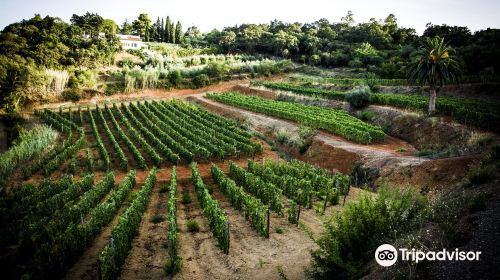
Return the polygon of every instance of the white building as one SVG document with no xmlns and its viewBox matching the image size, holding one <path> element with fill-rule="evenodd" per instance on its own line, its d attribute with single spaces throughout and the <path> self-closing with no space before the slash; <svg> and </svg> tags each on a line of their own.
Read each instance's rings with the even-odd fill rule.
<svg viewBox="0 0 500 280">
<path fill-rule="evenodd" d="M 121 43 L 124 50 L 127 50 L 132 49 L 137 50 L 142 48 L 147 49 L 147 45 L 141 40 L 140 36 L 132 35 L 127 35 L 120 34 L 116 35 L 119 37 Z"/>
</svg>

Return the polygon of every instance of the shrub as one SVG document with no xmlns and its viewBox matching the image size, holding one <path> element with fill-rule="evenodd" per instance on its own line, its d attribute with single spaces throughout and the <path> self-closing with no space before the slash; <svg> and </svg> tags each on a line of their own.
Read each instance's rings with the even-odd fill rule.
<svg viewBox="0 0 500 280">
<path fill-rule="evenodd" d="M 203 74 L 199 74 L 201 75 L 197 75 L 193 80 L 194 85 L 199 88 L 201 87 L 208 86 L 210 84 L 210 80 L 208 76 L 209 75 Z"/>
<path fill-rule="evenodd" d="M 168 191 L 168 187 L 167 184 L 162 184 L 160 187 L 160 191 L 158 192 L 163 193 L 164 193 Z"/>
<path fill-rule="evenodd" d="M 363 113 L 362 111 L 361 118 L 362 120 L 370 122 L 375 118 L 375 114 L 372 112 L 368 111 L 364 111 Z"/>
<path fill-rule="evenodd" d="M 167 259 L 164 264 L 164 270 L 167 275 L 174 274 L 175 274 L 180 271 L 183 265 L 183 263 L 182 258 L 178 256 L 172 263 L 172 260 L 169 258 Z"/>
<path fill-rule="evenodd" d="M 200 227 L 199 226 L 198 222 L 195 220 L 189 220 L 187 223 L 187 228 L 188 232 L 199 232 Z"/>
<path fill-rule="evenodd" d="M 362 108 L 368 105 L 371 101 L 371 91 L 369 87 L 367 86 L 360 86 L 356 87 L 347 94 L 346 93 L 345 100 L 354 108 Z"/>
<path fill-rule="evenodd" d="M 164 221 L 165 219 L 166 218 L 162 215 L 154 215 L 150 220 L 151 223 L 156 224 Z"/>
<path fill-rule="evenodd" d="M 496 169 L 494 165 L 488 165 L 486 166 L 479 166 L 474 168 L 469 171 L 468 176 L 470 182 L 475 185 L 486 183 L 486 182 L 495 177 L 496 171 Z"/>
<path fill-rule="evenodd" d="M 183 192 L 181 200 L 182 205 L 183 204 L 188 204 L 192 202 L 192 200 L 190 194 L 187 192 Z"/>
<path fill-rule="evenodd" d="M 351 202 L 346 205 L 344 211 L 336 214 L 330 221 L 325 224 L 325 233 L 315 242 L 319 245 L 319 249 L 312 251 L 312 266 L 305 270 L 308 276 L 315 279 L 351 279 L 360 277 L 360 270 L 366 262 L 372 259 L 372 253 L 380 244 L 388 243 L 402 234 L 418 228 L 419 224 L 427 218 L 429 213 L 427 200 L 412 188 L 406 191 L 397 190 L 391 191 L 385 186 L 379 189 L 378 197 L 374 198 L 368 195 L 361 197 L 358 202 Z"/>
<path fill-rule="evenodd" d="M 284 229 L 281 227 L 277 227 L 276 229 L 276 233 L 281 234 L 283 234 L 284 233 Z"/>
<path fill-rule="evenodd" d="M 177 70 L 171 70 L 173 71 L 169 72 L 167 76 L 170 83 L 175 86 L 179 86 L 182 82 L 183 79 L 182 74 L 180 71 L 176 69 Z"/>
</svg>

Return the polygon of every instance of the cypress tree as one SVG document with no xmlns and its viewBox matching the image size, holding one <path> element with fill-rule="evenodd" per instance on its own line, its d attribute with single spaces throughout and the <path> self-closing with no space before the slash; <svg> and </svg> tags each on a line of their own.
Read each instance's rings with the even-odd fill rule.
<svg viewBox="0 0 500 280">
<path fill-rule="evenodd" d="M 175 32 L 174 23 L 173 20 L 170 24 L 169 29 L 169 33 L 170 43 L 176 44 L 174 43 L 176 43 L 175 38 Z"/>
<path fill-rule="evenodd" d="M 160 19 L 158 16 L 155 28 L 155 36 L 154 41 L 157 42 L 161 42 L 161 33 L 162 29 L 161 31 L 162 26 L 160 20 Z"/>
<path fill-rule="evenodd" d="M 171 21 L 170 23 L 170 18 L 171 17 L 167 16 L 165 27 L 165 31 L 164 35 L 165 37 L 165 41 L 166 43 L 170 43 L 171 41 L 170 29 Z"/>
<path fill-rule="evenodd" d="M 177 44 L 181 44 L 183 41 L 183 35 L 182 26 L 180 22 L 181 21 L 178 21 L 175 30 L 175 40 Z"/>
<path fill-rule="evenodd" d="M 159 32 L 160 42 L 164 42 L 165 40 L 165 36 L 164 19 L 162 16 L 160 30 Z"/>
</svg>

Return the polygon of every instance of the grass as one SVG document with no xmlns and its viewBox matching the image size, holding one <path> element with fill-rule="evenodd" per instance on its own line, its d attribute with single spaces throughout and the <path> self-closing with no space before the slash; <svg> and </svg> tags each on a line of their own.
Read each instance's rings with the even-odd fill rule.
<svg viewBox="0 0 500 280">
<path fill-rule="evenodd" d="M 405 147 L 399 147 L 396 151 L 400 153 L 404 153 L 408 151 L 407 150 Z"/>
<path fill-rule="evenodd" d="M 199 226 L 198 222 L 195 220 L 188 220 L 187 224 L 187 228 L 188 232 L 195 233 L 195 232 L 199 232 L 200 227 Z"/>
<path fill-rule="evenodd" d="M 151 223 L 156 224 L 157 224 L 164 221 L 165 219 L 166 218 L 162 215 L 154 215 L 150 220 Z"/>
<path fill-rule="evenodd" d="M 276 233 L 281 234 L 283 234 L 284 233 L 284 229 L 281 227 L 277 227 L 276 229 Z"/>
<path fill-rule="evenodd" d="M 164 193 L 168 191 L 168 189 L 167 184 L 161 184 L 160 189 L 159 193 L 160 191 L 160 193 Z"/>
<path fill-rule="evenodd" d="M 192 199 L 189 193 L 187 192 L 183 192 L 181 200 L 182 205 L 183 204 L 190 204 L 192 201 Z"/>
</svg>

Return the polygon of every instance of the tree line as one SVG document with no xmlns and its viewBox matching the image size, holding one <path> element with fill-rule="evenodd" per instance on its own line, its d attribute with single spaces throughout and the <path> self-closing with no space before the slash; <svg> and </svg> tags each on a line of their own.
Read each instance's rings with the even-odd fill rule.
<svg viewBox="0 0 500 280">
<path fill-rule="evenodd" d="M 161 42 L 177 44 L 183 43 L 184 39 L 184 35 L 180 21 L 175 24 L 173 20 L 170 19 L 170 16 L 167 16 L 166 19 L 158 17 L 156 21 L 153 24 L 148 14 L 141 13 L 138 18 L 131 23 L 126 18 L 121 26 L 120 31 L 122 34 L 131 35 L 136 35 L 140 36 L 147 42 Z"/>
</svg>

